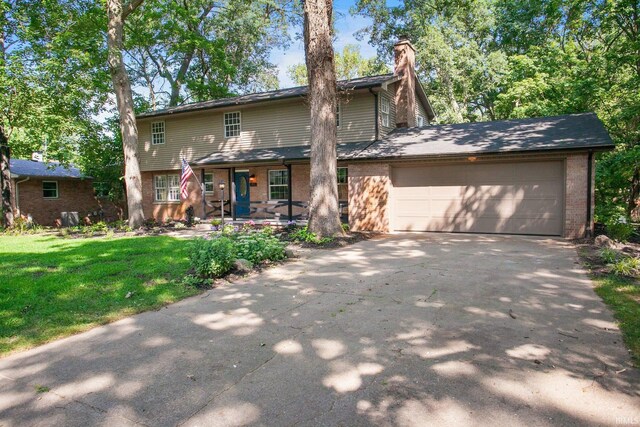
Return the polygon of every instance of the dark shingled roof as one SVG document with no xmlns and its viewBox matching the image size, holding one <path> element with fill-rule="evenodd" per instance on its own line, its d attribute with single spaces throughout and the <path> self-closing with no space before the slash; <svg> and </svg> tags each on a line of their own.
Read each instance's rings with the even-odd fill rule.
<svg viewBox="0 0 640 427">
<path fill-rule="evenodd" d="M 418 128 L 396 129 L 380 141 L 338 144 L 338 160 L 417 158 L 470 155 L 582 149 L 605 150 L 612 149 L 614 145 L 602 123 L 594 113 L 526 119 L 433 126 Z M 309 145 L 300 146 L 218 153 L 214 153 L 194 161 L 196 165 L 309 159 Z"/>
<path fill-rule="evenodd" d="M 211 109 L 274 100 L 305 96 L 308 91 L 308 86 L 295 87 L 271 91 L 213 100 L 188 104 L 150 112 L 138 114 L 137 118 L 153 117 Z M 381 75 L 357 78 L 349 80 L 337 81 L 339 90 L 349 90 L 373 88 L 398 79 L 393 73 Z"/>
<path fill-rule="evenodd" d="M 15 159 L 10 159 L 10 170 L 12 177 L 19 177 L 58 178 L 73 179 L 88 178 L 81 173 L 79 169 L 73 166 L 66 168 L 56 163 L 50 162 L 46 163 L 29 160 Z"/>
</svg>

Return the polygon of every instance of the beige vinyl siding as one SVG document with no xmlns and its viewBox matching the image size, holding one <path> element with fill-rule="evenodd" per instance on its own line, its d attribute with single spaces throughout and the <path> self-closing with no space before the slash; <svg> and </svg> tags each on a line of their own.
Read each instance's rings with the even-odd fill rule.
<svg viewBox="0 0 640 427">
<path fill-rule="evenodd" d="M 417 123 L 417 118 L 419 115 L 423 117 L 424 117 L 424 123 L 426 126 L 429 122 L 428 115 L 427 117 L 426 111 L 420 99 L 416 93 L 416 125 Z"/>
<path fill-rule="evenodd" d="M 230 150 L 247 150 L 257 148 L 269 148 L 293 146 L 309 144 L 310 133 L 308 105 L 304 99 L 274 101 L 257 106 L 246 106 L 239 108 L 192 113 L 155 119 L 149 118 L 139 120 L 139 153 L 141 170 L 146 171 L 180 168 L 181 155 L 191 161 L 215 152 Z M 338 143 L 355 142 L 373 140 L 375 136 L 374 108 L 373 95 L 368 92 L 353 93 L 341 103 L 341 126 L 338 132 Z M 223 116 L 225 111 L 241 111 L 241 133 L 239 137 L 224 139 Z M 165 121 L 165 145 L 151 145 L 151 123 L 159 120 Z"/>
<path fill-rule="evenodd" d="M 382 121 L 381 117 L 380 108 L 378 108 L 378 115 L 380 138 L 382 138 L 388 134 L 392 130 L 396 127 L 396 112 L 395 97 L 396 85 L 391 83 L 386 90 L 382 89 L 379 93 L 379 102 L 381 102 L 380 99 L 384 96 L 389 99 L 390 107 L 390 113 L 389 126 L 387 127 L 382 125 Z"/>
</svg>

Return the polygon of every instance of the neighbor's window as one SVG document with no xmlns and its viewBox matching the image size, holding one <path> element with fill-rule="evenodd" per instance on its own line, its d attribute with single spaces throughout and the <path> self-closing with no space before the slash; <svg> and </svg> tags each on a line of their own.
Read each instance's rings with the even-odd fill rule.
<svg viewBox="0 0 640 427">
<path fill-rule="evenodd" d="M 155 201 L 180 201 L 180 182 L 179 175 L 155 175 L 154 178 Z"/>
<path fill-rule="evenodd" d="M 418 115 L 417 118 L 417 126 L 421 127 L 424 126 L 424 117 L 422 115 Z"/>
<path fill-rule="evenodd" d="M 289 195 L 288 186 L 289 179 L 287 170 L 269 170 L 269 200 L 281 200 L 288 199 Z"/>
<path fill-rule="evenodd" d="M 390 103 L 388 98 L 384 96 L 381 96 L 380 101 L 381 124 L 386 127 L 390 127 Z"/>
<path fill-rule="evenodd" d="M 235 137 L 240 135 L 241 125 L 241 117 L 240 112 L 230 112 L 228 113 L 224 113 L 224 126 L 225 138 Z"/>
<path fill-rule="evenodd" d="M 205 192 L 209 193 L 213 193 L 215 191 L 214 186 L 214 174 L 212 173 L 205 173 L 204 176 L 204 180 Z"/>
<path fill-rule="evenodd" d="M 164 120 L 159 122 L 151 122 L 151 139 L 152 145 L 165 144 L 165 124 Z"/>
<path fill-rule="evenodd" d="M 339 200 L 348 200 L 348 167 L 338 167 L 337 172 L 338 192 Z"/>
<path fill-rule="evenodd" d="M 341 107 L 339 101 L 336 105 L 336 125 L 339 129 L 341 125 Z"/>
<path fill-rule="evenodd" d="M 58 182 L 56 181 L 43 181 L 42 184 L 43 194 L 43 198 L 49 199 L 53 199 L 58 198 Z"/>
</svg>

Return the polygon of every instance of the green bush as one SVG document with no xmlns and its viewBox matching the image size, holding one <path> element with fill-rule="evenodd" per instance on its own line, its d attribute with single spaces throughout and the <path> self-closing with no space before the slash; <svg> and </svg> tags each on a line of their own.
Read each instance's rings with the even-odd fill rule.
<svg viewBox="0 0 640 427">
<path fill-rule="evenodd" d="M 304 226 L 306 227 L 299 228 L 294 231 L 289 235 L 290 239 L 294 241 L 311 243 L 320 244 L 331 242 L 333 239 L 329 237 L 320 238 L 314 233 L 308 230 L 308 226 Z"/>
<path fill-rule="evenodd" d="M 237 256 L 235 244 L 230 238 L 224 236 L 211 239 L 201 238 L 194 240 L 190 248 L 190 261 L 191 267 L 197 276 L 203 278 L 220 277 L 230 270 Z"/>
<path fill-rule="evenodd" d="M 640 258 L 630 257 L 625 257 L 620 260 L 616 262 L 609 264 L 608 266 L 611 272 L 615 275 L 619 276 L 638 277 L 640 270 Z"/>
<path fill-rule="evenodd" d="M 629 240 L 635 231 L 634 226 L 621 218 L 616 218 L 618 219 L 613 219 L 606 223 L 606 227 L 607 235 L 611 238 L 618 241 L 625 242 Z"/>
<path fill-rule="evenodd" d="M 609 248 L 605 248 L 600 251 L 600 256 L 603 261 L 604 262 L 608 264 L 614 263 L 618 259 L 619 255 L 619 254 L 616 250 Z"/>
<path fill-rule="evenodd" d="M 254 264 L 260 263 L 266 260 L 277 261 L 285 258 L 285 244 L 276 237 L 264 232 L 258 232 L 256 233 L 246 233 L 237 234 L 235 238 L 235 244 L 238 258 L 250 261 Z"/>
<path fill-rule="evenodd" d="M 341 225 L 344 232 L 348 232 L 350 231 L 350 227 L 348 223 L 342 223 L 342 225 Z"/>
</svg>

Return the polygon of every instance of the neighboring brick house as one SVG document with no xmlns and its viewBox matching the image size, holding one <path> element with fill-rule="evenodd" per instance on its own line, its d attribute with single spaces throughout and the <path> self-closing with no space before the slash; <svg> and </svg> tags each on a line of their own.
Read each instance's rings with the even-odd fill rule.
<svg viewBox="0 0 640 427">
<path fill-rule="evenodd" d="M 352 229 L 384 232 L 401 231 L 445 231 L 553 235 L 579 237 L 593 229 L 594 152 L 612 149 L 613 145 L 603 125 L 593 113 L 531 119 L 438 126 L 431 125 L 435 115 L 415 72 L 415 50 L 407 40 L 400 40 L 394 48 L 396 66 L 393 74 L 360 78 L 338 82 L 339 101 L 336 107 L 338 127 L 338 185 L 342 209 Z M 187 206 L 193 206 L 198 217 L 220 216 L 220 181 L 225 183 L 225 214 L 236 219 L 260 218 L 291 219 L 306 218 L 309 193 L 309 110 L 306 101 L 307 86 L 190 104 L 138 115 L 139 147 L 145 216 L 158 219 L 183 218 Z M 188 161 L 205 187 L 204 198 L 195 180 L 191 179 L 189 200 L 180 200 L 179 178 L 181 158 Z"/>
<path fill-rule="evenodd" d="M 112 203 L 101 200 L 95 196 L 91 178 L 84 176 L 75 166 L 63 167 L 54 163 L 47 163 L 30 160 L 11 159 L 10 164 L 12 195 L 12 206 L 16 217 L 30 215 L 37 224 L 49 226 L 55 225 L 57 219 L 61 218 L 61 212 L 78 212 L 80 217 L 90 216 L 95 219 L 106 216 L 116 220 L 116 208 Z"/>
</svg>

